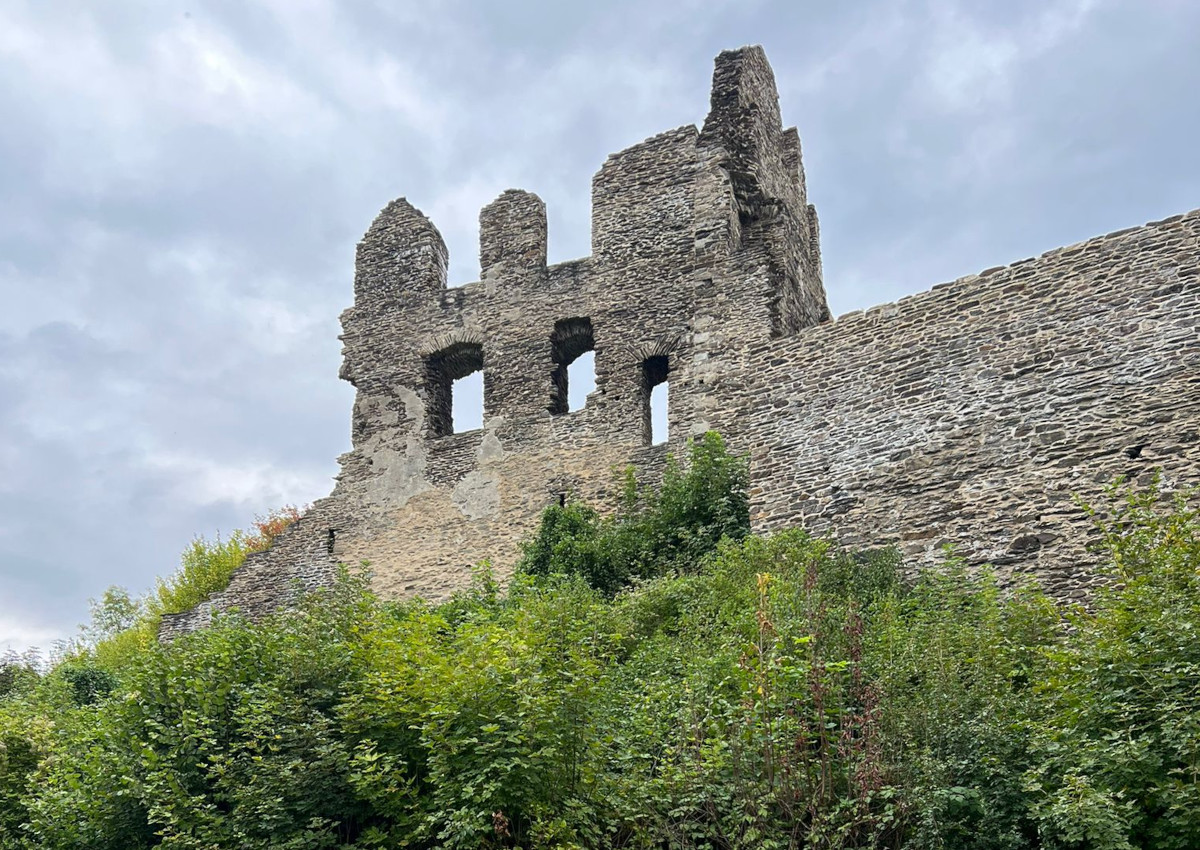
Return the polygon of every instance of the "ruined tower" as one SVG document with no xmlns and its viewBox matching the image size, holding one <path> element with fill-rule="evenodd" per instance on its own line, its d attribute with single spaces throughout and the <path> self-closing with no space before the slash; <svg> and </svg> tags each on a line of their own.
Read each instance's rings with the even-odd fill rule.
<svg viewBox="0 0 1200 850">
<path fill-rule="evenodd" d="M 972 561 L 1043 573 L 1054 591 L 1075 592 L 1086 579 L 1086 525 L 1072 498 L 1093 493 L 1115 475 L 1162 470 L 1170 482 L 1197 481 L 1200 422 L 1200 213 L 1193 212 L 999 268 L 832 323 L 823 286 L 816 210 L 808 202 L 798 133 L 782 126 L 774 78 L 762 48 L 748 47 L 716 57 L 710 111 L 702 126 L 673 129 L 609 157 L 592 182 L 592 255 L 547 266 L 545 205 L 534 193 L 509 189 L 480 213 L 480 281 L 447 288 L 447 249 L 434 223 L 402 198 L 384 207 L 357 248 L 353 306 L 343 313 L 344 378 L 355 386 L 352 438 L 333 492 L 235 574 L 229 588 L 187 614 L 166 618 L 164 635 L 204 625 L 214 610 L 236 607 L 253 614 L 284 604 L 295 589 L 324 583 L 339 562 L 369 561 L 381 595 L 440 598 L 469 583 L 472 566 L 487 558 L 503 579 L 544 507 L 568 493 L 595 500 L 612 488 L 614 467 L 656 468 L 690 436 L 714 429 L 751 456 L 751 510 L 756 531 L 799 524 L 857 545 L 895 544 L 917 562 L 933 559 L 950 543 Z M 455 434 L 451 406 L 453 381 L 483 371 L 483 427 Z M 582 410 L 567 410 L 567 366 L 587 351 L 594 352 L 596 385 Z M 669 382 L 669 441 L 651 445 L 649 394 Z"/>
<path fill-rule="evenodd" d="M 480 281 L 447 288 L 447 249 L 434 223 L 403 198 L 386 205 L 357 248 L 353 306 L 342 314 L 344 359 L 340 375 L 356 387 L 351 451 L 343 457 L 336 488 L 272 549 L 241 570 L 227 596 L 250 608 L 273 604 L 290 577 L 318 584 L 337 561 L 370 561 L 380 593 L 441 596 L 469 582 L 471 567 L 486 558 L 504 576 L 544 507 L 567 492 L 594 499 L 612 487 L 614 469 L 632 463 L 653 468 L 690 435 L 727 425 L 722 385 L 740 380 L 747 342 L 772 339 L 830 319 L 822 282 L 816 211 L 807 201 L 798 133 L 782 126 L 774 78 L 761 47 L 724 52 L 716 59 L 710 112 L 701 129 L 689 125 L 664 133 L 609 157 L 592 181 L 592 256 L 548 267 L 546 260 L 546 209 L 540 197 L 509 189 L 480 212 Z M 451 382 L 481 369 L 483 376 L 483 428 L 454 434 Z M 567 412 L 565 370 L 573 358 L 594 350 L 596 386 L 581 410 Z M 660 382 L 670 382 L 667 444 L 650 445 L 649 392 Z"/>
</svg>

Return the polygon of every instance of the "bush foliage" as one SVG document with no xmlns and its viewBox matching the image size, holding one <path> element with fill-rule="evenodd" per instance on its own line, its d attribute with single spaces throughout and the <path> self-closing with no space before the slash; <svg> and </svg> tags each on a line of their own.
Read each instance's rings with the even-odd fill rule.
<svg viewBox="0 0 1200 850">
<path fill-rule="evenodd" d="M 746 459 L 727 452 L 721 436 L 712 431 L 692 443 L 686 470 L 672 457 L 668 457 L 659 488 L 640 487 L 631 468 L 624 475 L 616 513 L 603 519 L 594 508 L 575 500 L 545 508 L 536 535 L 523 546 L 523 556 L 517 572 L 538 576 L 579 574 L 594 588 L 610 597 L 633 582 L 672 573 L 692 572 L 700 568 L 722 539 L 740 540 L 749 533 L 748 470 Z"/>
<path fill-rule="evenodd" d="M 1113 582 L 1086 609 L 1056 602 L 1032 585 L 1002 592 L 993 577 L 948 558 L 944 567 L 907 580 L 894 551 L 849 552 L 797 530 L 765 539 L 746 535 L 744 467 L 712 437 L 693 446 L 689 463 L 671 468 L 659 492 L 629 487 L 620 510 L 608 519 L 577 503 L 550 510 L 504 595 L 485 568 L 470 589 L 445 604 L 381 604 L 353 571 L 294 610 L 253 626 L 233 615 L 167 646 L 140 644 L 113 665 L 86 646 L 48 672 L 15 657 L 0 667 L 0 847 L 5 848 L 551 848 L 1148 848 L 1200 847 L 1200 517 L 1187 499 L 1164 505 L 1152 492 L 1113 492 L 1112 504 L 1093 511 Z M 102 609 L 94 629 L 139 628 L 118 601 Z"/>
</svg>

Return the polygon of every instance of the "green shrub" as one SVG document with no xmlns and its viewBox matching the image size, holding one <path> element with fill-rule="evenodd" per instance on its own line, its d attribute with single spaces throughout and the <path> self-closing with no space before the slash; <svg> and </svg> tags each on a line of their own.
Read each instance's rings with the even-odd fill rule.
<svg viewBox="0 0 1200 850">
<path fill-rule="evenodd" d="M 30 665 L 0 670 L 0 848 L 648 848 L 934 848 L 971 850 L 1199 847 L 1200 705 L 1200 521 L 1186 496 L 1166 505 L 1152 492 L 1120 492 L 1094 515 L 1113 579 L 1087 609 L 1052 601 L 1035 585 L 1001 589 L 992 575 L 954 560 L 906 581 L 895 551 L 853 553 L 797 530 L 765 538 L 745 536 L 738 464 L 707 438 L 686 469 L 674 468 L 659 492 L 631 487 L 612 518 L 577 503 L 549 513 L 505 594 L 485 564 L 469 589 L 444 604 L 379 605 L 361 576 L 348 574 L 295 609 L 254 625 L 230 615 L 165 647 L 153 643 L 112 670 L 83 652 L 45 673 Z M 115 593 L 94 617 L 93 634 L 106 634 L 128 621 L 128 606 Z M 708 464 L 705 482 L 688 477 Z"/>
<path fill-rule="evenodd" d="M 1155 487 L 1143 491 L 1114 487 L 1105 510 L 1090 508 L 1107 558 L 1109 584 L 1096 593 L 1091 607 L 1070 610 L 1071 639 L 1058 644 L 1047 657 L 1046 669 L 1036 688 L 1044 707 L 1033 741 L 1037 761 L 1027 772 L 1027 783 L 1044 847 L 1107 849 L 1132 847 L 1178 850 L 1200 846 L 1200 517 L 1190 493 L 1179 494 L 1166 511 Z"/>
<path fill-rule="evenodd" d="M 517 571 L 530 575 L 579 574 L 593 587 L 610 596 L 636 581 L 671 573 L 695 571 L 723 538 L 739 540 L 749 534 L 749 512 L 747 492 L 748 468 L 746 459 L 729 453 L 720 435 L 710 432 L 688 443 L 689 458 L 685 467 L 669 455 L 659 488 L 639 486 L 632 469 L 625 472 L 620 503 L 613 515 L 602 518 L 594 508 L 574 501 L 545 508 L 536 534 L 525 546 Z"/>
</svg>

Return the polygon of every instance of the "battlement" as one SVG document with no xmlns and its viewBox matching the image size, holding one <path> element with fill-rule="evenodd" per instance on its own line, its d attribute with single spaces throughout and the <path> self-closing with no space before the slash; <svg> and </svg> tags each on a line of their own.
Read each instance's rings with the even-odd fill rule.
<svg viewBox="0 0 1200 850">
<path fill-rule="evenodd" d="M 538 196 L 528 192 L 510 189 L 482 210 L 480 217 L 480 242 L 481 276 L 482 281 L 517 279 L 534 282 L 541 281 L 546 276 L 547 224 L 545 204 Z"/>
<path fill-rule="evenodd" d="M 760 47 L 722 53 L 716 62 L 711 109 L 702 131 L 690 125 L 660 134 L 609 157 L 592 181 L 592 255 L 561 269 L 546 266 L 546 208 L 536 194 L 511 188 L 480 211 L 480 282 L 446 289 L 447 250 L 435 224 L 402 199 L 388 205 L 364 235 L 358 249 L 354 306 L 343 315 L 345 358 L 342 374 L 371 399 L 402 385 L 411 389 L 423 410 L 407 404 L 397 423 L 438 458 L 445 451 L 439 441 L 452 436 L 451 385 L 476 370 L 484 372 L 484 427 L 516 427 L 558 446 L 561 427 L 550 420 L 565 412 L 565 366 L 586 351 L 596 352 L 596 391 L 592 408 L 583 416 L 608 446 L 617 438 L 628 452 L 646 444 L 646 391 L 704 353 L 713 336 L 691 333 L 696 322 L 718 323 L 746 339 L 775 337 L 829 319 L 815 243 L 815 214 L 806 202 L 797 133 L 782 128 L 773 76 Z M 377 438 L 370 417 L 356 417 L 355 448 Z M 690 400 L 682 399 L 671 413 L 676 420 L 693 420 Z M 666 358 L 666 371 L 656 367 L 646 371 L 649 357 Z M 561 338 L 567 326 L 575 328 L 569 340 Z"/>
<path fill-rule="evenodd" d="M 480 212 L 480 281 L 447 289 L 447 249 L 434 223 L 402 198 L 388 204 L 357 247 L 353 305 L 343 315 L 344 377 L 356 386 L 352 439 L 333 493 L 235 574 L 229 588 L 192 612 L 164 620 L 164 635 L 200 626 L 217 610 L 236 606 L 255 614 L 286 603 L 295 581 L 308 588 L 327 581 L 338 562 L 371 562 L 376 590 L 387 597 L 442 597 L 469 582 L 472 566 L 487 558 L 503 579 L 544 507 L 572 495 L 603 503 L 613 485 L 613 471 L 632 463 L 652 473 L 691 436 L 715 429 L 750 457 L 752 522 L 760 533 L 798 525 L 857 546 L 896 545 L 916 564 L 934 562 L 948 543 L 973 563 L 992 562 L 1005 576 L 1037 571 L 1055 593 L 1077 596 L 1088 585 L 1088 527 L 1072 496 L 1092 496 L 1118 473 L 1137 478 L 1159 469 L 1169 486 L 1200 481 L 1200 210 L 1056 251 L 831 322 L 822 281 L 818 220 L 807 194 L 799 134 L 782 124 L 773 74 L 761 48 L 749 47 L 717 56 L 709 112 L 702 125 L 669 130 L 609 157 L 592 180 L 592 255 L 547 266 L 545 204 L 533 193 L 509 189 Z M 483 427 L 455 434 L 452 385 L 476 371 L 483 374 Z M 596 387 L 578 411 L 567 404 L 570 365 L 591 351 Z M 667 442 L 651 443 L 650 398 L 666 384 Z"/>
<path fill-rule="evenodd" d="M 610 156 L 592 180 L 592 268 L 632 276 L 643 273 L 643 267 L 682 262 L 681 269 L 709 265 L 739 252 L 758 252 L 772 263 L 774 331 L 777 335 L 829 319 L 821 280 L 815 208 L 808 205 L 797 129 L 783 127 L 773 73 L 760 46 L 722 52 L 715 62 L 710 110 L 701 130 L 691 124 L 657 135 Z M 445 288 L 446 247 L 434 224 L 402 198 L 386 206 L 359 244 L 355 294 L 356 305 L 409 305 L 400 293 L 436 293 Z M 480 213 L 480 280 L 493 295 L 498 287 L 533 287 L 546 279 L 546 205 L 533 193 L 510 188 Z"/>
<path fill-rule="evenodd" d="M 447 279 L 448 252 L 441 234 L 428 218 L 402 197 L 386 206 L 374 220 L 358 247 L 356 259 L 355 300 L 382 305 L 395 305 L 410 293 L 435 293 L 445 288 Z"/>
</svg>

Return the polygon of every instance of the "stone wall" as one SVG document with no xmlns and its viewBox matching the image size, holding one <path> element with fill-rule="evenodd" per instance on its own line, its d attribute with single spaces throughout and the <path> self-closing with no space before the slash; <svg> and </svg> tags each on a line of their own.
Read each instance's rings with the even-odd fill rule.
<svg viewBox="0 0 1200 850">
<path fill-rule="evenodd" d="M 1170 486 L 1200 484 L 1200 216 L 1199 211 L 1090 241 L 970 277 L 752 349 L 760 368 L 751 370 L 735 404 L 738 442 L 752 451 L 754 527 L 767 531 L 800 524 L 855 545 L 898 544 L 913 563 L 934 561 L 948 543 L 973 563 L 992 562 L 1002 574 L 1035 571 L 1060 595 L 1078 595 L 1093 559 L 1085 549 L 1091 530 L 1075 499 L 1096 500 L 1118 474 L 1145 481 L 1159 468 Z"/>
<path fill-rule="evenodd" d="M 342 457 L 336 487 L 267 551 L 249 559 L 222 594 L 164 623 L 164 636 L 207 624 L 213 611 L 235 607 L 256 615 L 286 603 L 296 590 L 325 583 L 338 562 L 369 561 L 381 595 L 440 598 L 468 583 L 473 565 L 487 558 L 504 578 L 543 508 L 568 493 L 603 501 L 618 470 L 632 463 L 653 471 L 690 436 L 715 428 L 751 457 L 753 523 L 760 532 L 801 524 L 856 545 L 897 544 L 917 562 L 935 558 L 948 542 L 974 563 L 991 561 L 1007 572 L 1035 570 L 1059 593 L 1076 594 L 1086 581 L 1088 529 L 1072 497 L 1091 497 L 1116 474 L 1142 475 L 1161 467 L 1171 483 L 1196 482 L 1200 471 L 1200 211 L 1116 234 L 944 285 L 893 304 L 831 321 L 822 282 L 816 210 L 807 201 L 798 134 L 781 126 L 774 79 L 761 48 L 746 48 L 717 57 L 710 114 L 700 129 L 682 126 L 610 157 L 593 180 L 592 256 L 547 267 L 545 206 L 535 195 L 510 189 L 480 214 L 481 281 L 447 289 L 445 244 L 433 224 L 402 198 L 382 210 L 357 249 L 354 305 L 343 314 L 344 378 L 356 386 L 351 451 Z M 481 430 L 452 434 L 450 384 L 482 366 L 485 416 Z M 566 412 L 566 365 L 587 349 L 595 352 L 596 387 L 582 410 Z M 669 444 L 650 446 L 648 391 L 663 378 L 670 381 Z"/>
</svg>

